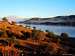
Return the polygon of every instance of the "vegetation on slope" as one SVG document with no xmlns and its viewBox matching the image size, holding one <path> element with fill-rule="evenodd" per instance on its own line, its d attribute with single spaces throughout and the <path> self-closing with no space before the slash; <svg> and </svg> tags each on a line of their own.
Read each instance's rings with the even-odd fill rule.
<svg viewBox="0 0 75 56">
<path fill-rule="evenodd" d="M 66 33 L 62 33 L 61 36 L 58 36 L 54 34 L 53 33 L 48 31 L 47 29 L 46 32 L 44 32 L 40 30 L 36 30 L 35 26 L 33 29 L 25 27 L 21 25 L 17 25 L 16 22 L 10 22 L 12 23 L 8 22 L 9 21 L 5 18 L 3 18 L 3 21 L 0 21 L 0 55 L 5 55 L 10 56 L 8 55 L 12 56 L 10 55 L 17 56 L 54 56 L 52 55 L 57 56 L 55 55 L 60 56 L 68 54 L 74 54 L 75 49 L 74 49 L 72 45 L 70 45 L 71 43 L 69 41 L 68 34 Z M 72 52 L 73 53 L 70 53 L 70 49 Z"/>
</svg>

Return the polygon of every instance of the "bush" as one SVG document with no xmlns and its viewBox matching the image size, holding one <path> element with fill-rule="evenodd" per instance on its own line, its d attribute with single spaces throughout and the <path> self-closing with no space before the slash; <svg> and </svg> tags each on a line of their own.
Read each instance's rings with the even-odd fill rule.
<svg viewBox="0 0 75 56">
<path fill-rule="evenodd" d="M 49 30 L 45 30 L 45 32 L 49 32 Z"/>
<path fill-rule="evenodd" d="M 50 53 L 49 48 L 47 44 L 42 44 L 41 46 L 40 44 L 36 50 L 37 54 L 36 52 L 36 56 L 50 56 L 50 55 L 49 51 Z"/>
<path fill-rule="evenodd" d="M 22 32 L 23 34 L 21 37 L 25 39 L 30 38 L 30 33 L 28 32 Z"/>
<path fill-rule="evenodd" d="M 3 43 L 1 44 L 7 46 L 8 44 L 8 42 L 4 40 L 0 40 L 0 43 Z"/>
<path fill-rule="evenodd" d="M 2 19 L 3 21 L 7 21 L 9 20 L 5 17 L 3 17 Z"/>
<path fill-rule="evenodd" d="M 67 41 L 69 36 L 68 35 L 67 33 L 61 33 L 61 36 L 64 41 Z"/>
<path fill-rule="evenodd" d="M 67 33 L 61 33 L 61 41 L 62 39 L 61 43 L 65 45 L 71 46 L 72 43 L 71 43 Z"/>
<path fill-rule="evenodd" d="M 46 37 L 53 38 L 54 36 L 53 32 L 48 32 L 46 35 Z"/>
<path fill-rule="evenodd" d="M 7 30 L 6 31 L 6 32 L 8 36 L 8 37 L 12 37 L 13 35 L 13 33 L 11 31 Z"/>
<path fill-rule="evenodd" d="M 31 34 L 33 39 L 37 39 L 37 36 L 39 36 L 39 33 L 42 31 L 36 30 L 32 30 L 32 34 Z"/>
<path fill-rule="evenodd" d="M 3 56 L 3 54 L 1 50 L 0 52 L 0 56 Z"/>
<path fill-rule="evenodd" d="M 5 33 L 3 31 L 0 31 L 0 38 L 1 36 L 2 35 Z"/>
<path fill-rule="evenodd" d="M 12 20 L 12 25 L 15 25 L 17 23 L 13 21 Z"/>
</svg>

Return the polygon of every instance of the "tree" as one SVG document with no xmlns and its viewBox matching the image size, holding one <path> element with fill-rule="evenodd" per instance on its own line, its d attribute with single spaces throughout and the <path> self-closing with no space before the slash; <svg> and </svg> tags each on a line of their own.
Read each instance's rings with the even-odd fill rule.
<svg viewBox="0 0 75 56">
<path fill-rule="evenodd" d="M 2 19 L 3 21 L 7 21 L 9 20 L 5 17 L 3 17 Z"/>
<path fill-rule="evenodd" d="M 51 32 L 47 31 L 46 37 L 53 38 L 55 36 L 53 32 Z"/>
<path fill-rule="evenodd" d="M 62 37 L 64 41 L 67 41 L 69 36 L 68 35 L 67 33 L 61 33 L 61 37 Z"/>
<path fill-rule="evenodd" d="M 36 30 L 36 27 L 33 27 L 33 30 Z"/>
<path fill-rule="evenodd" d="M 67 33 L 61 33 L 62 41 L 63 44 L 65 44 L 69 45 L 70 44 L 69 41 L 69 37 Z"/>
<path fill-rule="evenodd" d="M 49 32 L 49 30 L 45 30 L 45 32 Z"/>
</svg>

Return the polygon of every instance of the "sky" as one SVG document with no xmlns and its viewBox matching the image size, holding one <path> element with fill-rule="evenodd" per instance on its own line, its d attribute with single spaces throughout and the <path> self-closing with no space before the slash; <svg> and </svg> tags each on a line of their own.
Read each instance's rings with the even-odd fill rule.
<svg viewBox="0 0 75 56">
<path fill-rule="evenodd" d="M 8 16 L 12 16 L 25 17 L 49 17 L 58 16 L 69 15 L 73 15 L 71 14 L 75 15 L 75 0 L 0 0 L 0 17 Z"/>
</svg>

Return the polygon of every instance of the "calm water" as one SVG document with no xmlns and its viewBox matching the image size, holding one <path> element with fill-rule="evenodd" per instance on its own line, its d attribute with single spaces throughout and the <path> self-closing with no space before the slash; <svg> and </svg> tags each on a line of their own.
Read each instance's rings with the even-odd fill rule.
<svg viewBox="0 0 75 56">
<path fill-rule="evenodd" d="M 48 30 L 55 33 L 55 34 L 59 35 L 63 32 L 64 32 L 68 33 L 70 37 L 75 37 L 75 27 L 67 26 L 58 26 L 46 25 L 39 25 L 27 24 L 28 25 L 31 27 L 36 27 L 36 29 L 41 29 L 43 31 Z M 24 24 L 23 23 L 23 25 L 24 25 Z"/>
</svg>

